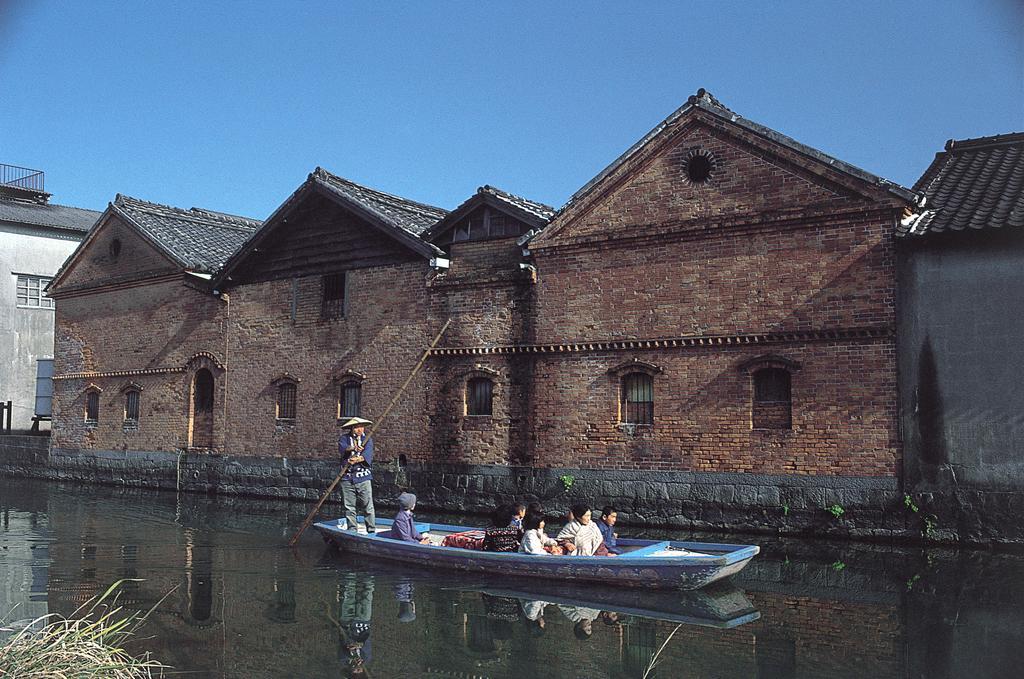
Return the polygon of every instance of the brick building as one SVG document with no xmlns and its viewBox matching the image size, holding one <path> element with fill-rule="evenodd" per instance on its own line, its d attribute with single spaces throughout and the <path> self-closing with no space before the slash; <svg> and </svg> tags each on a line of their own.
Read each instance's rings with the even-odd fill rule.
<svg viewBox="0 0 1024 679">
<path fill-rule="evenodd" d="M 915 208 L 917 195 L 738 116 L 702 90 L 576 193 L 560 211 L 486 186 L 450 213 L 351 183 L 319 168 L 263 223 L 200 209 L 183 210 L 118 196 L 50 287 L 57 305 L 56 423 L 50 460 L 75 473 L 161 486 L 314 497 L 336 470 L 334 445 L 343 416 L 378 417 L 447 318 L 451 326 L 377 435 L 378 458 L 395 462 L 377 483 L 413 486 L 426 506 L 483 510 L 499 497 L 536 496 L 556 506 L 577 496 L 619 503 L 622 517 L 687 525 L 759 525 L 796 519 L 815 525 L 834 504 L 879 526 L 898 491 L 901 461 L 896 378 L 894 241 L 897 225 Z"/>
</svg>

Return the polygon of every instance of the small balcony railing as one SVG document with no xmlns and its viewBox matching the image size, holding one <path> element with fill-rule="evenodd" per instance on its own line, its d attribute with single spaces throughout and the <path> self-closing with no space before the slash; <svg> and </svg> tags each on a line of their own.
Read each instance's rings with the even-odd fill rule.
<svg viewBox="0 0 1024 679">
<path fill-rule="evenodd" d="M 6 164 L 0 164 L 0 185 L 25 189 L 33 191 L 44 192 L 44 173 L 43 171 Z"/>
</svg>

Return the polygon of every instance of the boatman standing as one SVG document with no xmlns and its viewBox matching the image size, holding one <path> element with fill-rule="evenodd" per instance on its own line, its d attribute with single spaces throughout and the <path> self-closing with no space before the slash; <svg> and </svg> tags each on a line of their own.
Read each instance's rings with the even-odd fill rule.
<svg viewBox="0 0 1024 679">
<path fill-rule="evenodd" d="M 365 436 L 365 426 L 372 423 L 368 420 L 356 417 L 345 422 L 342 426 L 344 432 L 339 440 L 339 453 L 343 464 L 348 464 L 348 468 L 342 477 L 341 486 L 344 511 L 348 530 L 357 530 L 357 514 L 363 516 L 367 532 L 371 534 L 375 533 L 375 516 L 372 492 L 372 474 L 371 467 L 373 456 L 373 439 Z"/>
</svg>

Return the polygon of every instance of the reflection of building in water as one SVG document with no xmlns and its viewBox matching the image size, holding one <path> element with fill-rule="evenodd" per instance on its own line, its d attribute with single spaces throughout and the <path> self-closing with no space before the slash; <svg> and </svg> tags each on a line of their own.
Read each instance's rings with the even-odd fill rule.
<svg viewBox="0 0 1024 679">
<path fill-rule="evenodd" d="M 660 645 L 657 636 L 657 626 L 654 621 L 646 619 L 638 619 L 625 626 L 624 642 L 620 650 L 621 660 L 624 672 L 629 677 L 642 677 L 650 665 Z"/>
<path fill-rule="evenodd" d="M 187 608 L 184 612 L 186 622 L 200 626 L 205 626 L 212 623 L 211 619 L 213 608 L 213 564 L 212 547 L 208 545 L 197 545 L 193 543 L 194 530 L 186 529 L 185 560 L 186 582 L 186 598 Z"/>
<path fill-rule="evenodd" d="M 271 600 L 266 609 L 266 616 L 271 622 L 292 624 L 297 621 L 296 614 L 295 567 L 295 560 L 293 555 L 280 552 L 275 552 Z"/>
<path fill-rule="evenodd" d="M 37 618 L 48 613 L 47 598 L 50 534 L 45 515 L 3 508 L 0 517 L 0 544 L 3 556 L 0 560 L 0 621 L 11 621 Z"/>
</svg>

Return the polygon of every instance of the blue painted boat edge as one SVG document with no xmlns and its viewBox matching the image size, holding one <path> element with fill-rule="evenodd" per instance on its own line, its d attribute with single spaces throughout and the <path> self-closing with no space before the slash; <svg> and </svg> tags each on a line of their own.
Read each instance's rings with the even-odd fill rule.
<svg viewBox="0 0 1024 679">
<path fill-rule="evenodd" d="M 512 561 L 526 563 L 543 563 L 555 557 L 551 555 L 538 555 L 519 552 L 491 552 L 439 545 L 422 545 L 418 543 L 398 541 L 384 536 L 355 533 L 339 528 L 337 522 L 331 523 L 322 522 L 313 525 L 345 539 L 355 539 L 371 541 L 386 541 L 390 549 L 415 553 L 435 552 L 439 550 L 449 553 L 471 556 L 474 560 L 498 564 Z M 572 556 L 574 565 L 608 566 L 608 558 L 615 558 L 617 566 L 669 566 L 692 565 L 723 566 L 745 559 L 749 559 L 753 554 L 732 558 L 722 555 L 700 554 L 680 554 L 676 556 L 648 556 L 641 554 L 634 558 L 633 552 L 614 557 L 598 556 Z M 669 544 L 669 541 L 651 541 L 651 545 L 639 551 L 655 551 Z"/>
<path fill-rule="evenodd" d="M 640 549 L 615 557 L 593 556 L 573 556 L 574 563 L 578 565 L 608 565 L 607 558 L 615 558 L 618 565 L 676 566 L 687 565 L 726 566 L 751 559 L 760 551 L 758 545 L 740 545 L 724 543 L 707 543 L 629 539 L 630 543 L 643 545 Z M 385 536 L 354 533 L 339 528 L 340 518 L 330 522 L 319 522 L 313 525 L 344 537 L 388 542 L 390 547 L 403 551 L 442 550 L 449 553 L 465 554 L 469 552 L 475 560 L 498 563 L 513 561 L 525 563 L 538 563 L 537 559 L 548 560 L 552 555 L 536 555 L 517 552 L 487 552 L 440 545 L 424 545 L 393 540 Z M 418 523 L 416 529 L 424 533 L 432 530 L 448 532 L 480 531 L 485 529 L 477 527 L 469 527 L 444 524 Z M 681 554 L 677 556 L 646 556 L 644 552 L 655 552 L 670 545 L 702 553 L 694 554 Z M 393 520 L 379 518 L 378 525 L 391 527 Z M 725 554 L 707 554 L 714 551 L 721 551 Z"/>
</svg>

